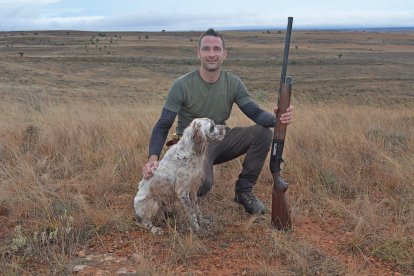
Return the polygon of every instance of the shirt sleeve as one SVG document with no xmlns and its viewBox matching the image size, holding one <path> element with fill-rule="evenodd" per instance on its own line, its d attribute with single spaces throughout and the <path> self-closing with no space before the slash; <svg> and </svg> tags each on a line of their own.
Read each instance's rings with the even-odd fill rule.
<svg viewBox="0 0 414 276">
<path fill-rule="evenodd" d="M 246 104 L 253 101 L 249 92 L 245 85 L 239 77 L 236 77 L 236 82 L 235 101 L 236 103 L 239 107 L 240 108 Z"/>
<path fill-rule="evenodd" d="M 170 111 L 178 114 L 184 102 L 184 91 L 185 93 L 183 86 L 180 82 L 179 80 L 176 80 L 171 87 L 167 95 L 167 96 L 166 100 L 164 104 L 164 108 L 168 109 Z"/>
<path fill-rule="evenodd" d="M 169 130 L 173 124 L 176 117 L 177 113 L 171 111 L 165 108 L 162 109 L 161 115 L 159 119 L 153 128 L 150 140 L 149 147 L 149 156 L 154 155 L 159 157 L 167 137 Z"/>
<path fill-rule="evenodd" d="M 255 123 L 264 127 L 275 127 L 276 125 L 276 116 L 273 114 L 262 109 L 253 101 L 252 101 L 240 107 L 241 111 L 248 117 L 255 122 Z"/>
</svg>

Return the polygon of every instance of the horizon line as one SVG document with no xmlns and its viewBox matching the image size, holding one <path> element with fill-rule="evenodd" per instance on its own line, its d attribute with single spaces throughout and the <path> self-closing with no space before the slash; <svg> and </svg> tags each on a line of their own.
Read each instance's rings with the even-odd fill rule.
<svg viewBox="0 0 414 276">
<path fill-rule="evenodd" d="M 346 31 L 369 30 L 381 30 L 385 31 L 410 30 L 414 30 L 414 26 L 391 26 L 393 27 L 385 26 L 334 26 L 330 27 L 322 26 L 308 26 L 306 27 L 298 27 L 292 28 L 298 31 Z M 100 29 L 102 30 L 93 29 L 89 30 L 71 29 L 33 29 L 11 30 L 0 30 L 0 33 L 11 32 L 49 32 L 54 31 L 58 32 L 62 31 L 83 32 L 202 32 L 206 30 L 200 29 L 175 30 L 173 29 L 169 30 L 160 28 L 160 30 L 118 30 L 108 30 Z M 254 26 L 232 27 L 226 27 L 223 26 L 214 28 L 220 31 L 262 31 L 271 30 L 275 31 L 284 30 L 285 28 L 265 26 Z"/>
</svg>

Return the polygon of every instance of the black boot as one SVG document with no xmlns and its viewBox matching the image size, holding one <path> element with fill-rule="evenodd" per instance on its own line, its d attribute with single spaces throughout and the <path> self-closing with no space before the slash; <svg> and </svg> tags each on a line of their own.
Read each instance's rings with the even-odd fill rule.
<svg viewBox="0 0 414 276">
<path fill-rule="evenodd" d="M 250 214 L 264 214 L 266 210 L 266 209 L 263 203 L 259 200 L 258 200 L 251 190 L 247 192 L 236 192 L 234 200 L 238 203 L 242 204 L 244 207 L 246 212 Z"/>
</svg>

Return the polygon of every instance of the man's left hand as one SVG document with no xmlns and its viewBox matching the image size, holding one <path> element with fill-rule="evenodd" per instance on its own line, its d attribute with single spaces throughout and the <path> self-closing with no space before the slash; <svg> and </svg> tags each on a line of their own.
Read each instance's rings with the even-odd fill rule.
<svg viewBox="0 0 414 276">
<path fill-rule="evenodd" d="M 282 124 L 290 124 L 293 120 L 293 111 L 294 107 L 291 105 L 287 108 L 286 113 L 281 114 L 280 120 Z M 278 110 L 278 107 L 275 107 L 274 109 L 274 113 L 276 114 Z"/>
</svg>

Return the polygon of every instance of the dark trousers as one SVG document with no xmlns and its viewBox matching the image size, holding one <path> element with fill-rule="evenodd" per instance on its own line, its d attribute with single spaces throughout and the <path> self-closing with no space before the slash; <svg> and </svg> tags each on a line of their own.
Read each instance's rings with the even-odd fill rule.
<svg viewBox="0 0 414 276">
<path fill-rule="evenodd" d="M 245 127 L 227 128 L 225 137 L 220 141 L 210 141 L 208 148 L 208 155 L 205 164 L 205 177 L 197 195 L 203 196 L 210 190 L 214 183 L 213 172 L 213 165 L 220 164 L 234 159 L 244 154 L 246 155 L 242 166 L 242 170 L 238 177 L 235 187 L 235 192 L 244 192 L 252 190 L 259 176 L 271 145 L 272 137 L 272 131 L 268 128 L 263 127 L 259 125 Z"/>
</svg>

